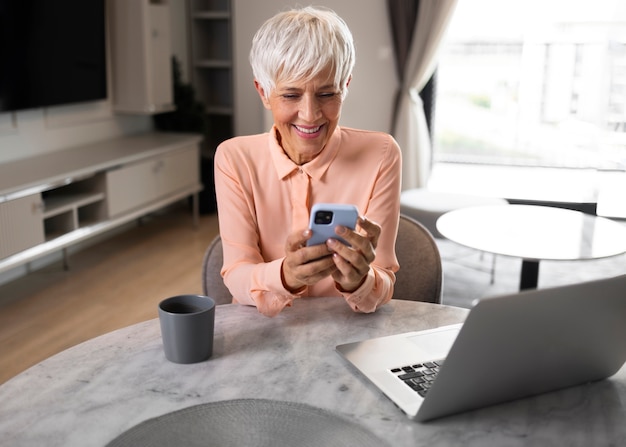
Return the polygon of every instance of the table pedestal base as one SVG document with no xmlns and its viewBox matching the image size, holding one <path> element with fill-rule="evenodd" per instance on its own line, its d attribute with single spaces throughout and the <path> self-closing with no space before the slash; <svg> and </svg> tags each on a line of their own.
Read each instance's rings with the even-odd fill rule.
<svg viewBox="0 0 626 447">
<path fill-rule="evenodd" d="M 539 261 L 531 260 L 523 260 L 522 264 L 521 273 L 520 286 L 520 290 L 533 289 L 537 288 L 538 283 L 539 265 Z"/>
</svg>

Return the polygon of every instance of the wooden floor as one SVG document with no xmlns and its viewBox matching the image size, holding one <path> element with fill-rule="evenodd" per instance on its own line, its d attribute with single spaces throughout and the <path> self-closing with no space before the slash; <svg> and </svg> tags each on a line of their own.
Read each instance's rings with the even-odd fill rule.
<svg viewBox="0 0 626 447">
<path fill-rule="evenodd" d="M 183 203 L 166 211 L 144 218 L 139 224 L 113 237 L 72 255 L 70 259 L 70 271 L 64 271 L 60 262 L 0 287 L 0 384 L 33 365 L 67 348 L 99 335 L 138 322 L 157 317 L 157 303 L 168 296 L 189 293 L 201 293 L 201 265 L 204 251 L 218 231 L 217 215 L 203 215 L 196 230 L 187 206 Z"/>
</svg>

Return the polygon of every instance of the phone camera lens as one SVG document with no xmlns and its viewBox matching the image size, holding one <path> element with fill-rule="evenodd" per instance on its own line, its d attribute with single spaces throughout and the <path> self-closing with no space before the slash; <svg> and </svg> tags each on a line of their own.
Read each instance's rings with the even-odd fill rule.
<svg viewBox="0 0 626 447">
<path fill-rule="evenodd" d="M 332 222 L 333 212 L 331 211 L 317 211 L 315 215 L 315 222 L 316 224 L 327 225 L 331 223 Z"/>
</svg>

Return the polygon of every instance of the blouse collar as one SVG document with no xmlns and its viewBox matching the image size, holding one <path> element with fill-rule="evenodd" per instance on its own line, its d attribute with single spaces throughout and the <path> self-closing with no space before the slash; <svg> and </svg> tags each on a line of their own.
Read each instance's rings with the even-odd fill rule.
<svg viewBox="0 0 626 447">
<path fill-rule="evenodd" d="M 289 176 L 292 172 L 300 170 L 304 171 L 312 178 L 319 180 L 324 174 L 337 154 L 340 146 L 341 138 L 341 133 L 340 126 L 337 126 L 323 150 L 312 160 L 302 165 L 298 165 L 291 160 L 284 151 L 278 142 L 276 134 L 277 130 L 274 125 L 269 134 L 269 149 L 279 178 L 283 179 Z"/>
</svg>

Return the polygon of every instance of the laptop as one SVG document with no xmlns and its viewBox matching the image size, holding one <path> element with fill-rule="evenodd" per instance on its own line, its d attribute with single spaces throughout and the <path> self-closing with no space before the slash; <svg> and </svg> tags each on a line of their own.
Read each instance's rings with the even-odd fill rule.
<svg viewBox="0 0 626 447">
<path fill-rule="evenodd" d="M 615 374 L 626 361 L 626 275 L 560 287 L 540 289 L 480 300 L 470 311 L 464 323 L 427 330 L 400 334 L 339 345 L 335 349 L 412 419 L 423 421 L 603 379 Z"/>
</svg>

